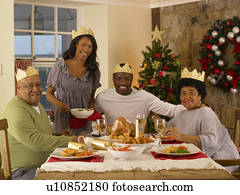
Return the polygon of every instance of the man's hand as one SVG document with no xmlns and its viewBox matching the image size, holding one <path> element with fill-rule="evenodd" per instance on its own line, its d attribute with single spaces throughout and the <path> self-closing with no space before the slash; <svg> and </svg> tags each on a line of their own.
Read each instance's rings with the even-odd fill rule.
<svg viewBox="0 0 240 195">
<path fill-rule="evenodd" d="M 72 130 L 68 129 L 64 129 L 64 130 L 59 131 L 57 135 L 63 135 L 68 136 L 72 136 Z"/>
</svg>

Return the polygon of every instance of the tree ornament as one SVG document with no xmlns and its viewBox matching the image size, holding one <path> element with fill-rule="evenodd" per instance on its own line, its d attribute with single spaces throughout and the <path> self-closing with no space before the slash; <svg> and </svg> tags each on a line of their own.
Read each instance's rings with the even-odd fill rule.
<svg viewBox="0 0 240 195">
<path fill-rule="evenodd" d="M 234 38 L 234 33 L 232 32 L 228 32 L 227 35 L 228 38 L 230 39 Z"/>
<path fill-rule="evenodd" d="M 221 66 L 219 67 L 224 66 L 224 61 L 222 60 L 218 60 L 218 66 Z"/>
<path fill-rule="evenodd" d="M 238 26 L 234 26 L 232 30 L 233 33 L 235 34 L 239 33 L 240 30 Z"/>
<path fill-rule="evenodd" d="M 235 88 L 231 88 L 230 90 L 232 94 L 236 94 L 237 93 L 237 89 Z"/>
<path fill-rule="evenodd" d="M 167 72 L 166 71 L 162 71 L 162 75 L 164 78 L 167 74 Z"/>
<path fill-rule="evenodd" d="M 236 38 L 236 42 L 240 43 L 240 36 L 239 36 L 237 37 Z"/>
<path fill-rule="evenodd" d="M 164 65 L 163 69 L 166 70 L 168 69 L 168 66 L 166 65 Z"/>
<path fill-rule="evenodd" d="M 210 83 L 212 79 L 212 77 L 210 75 L 207 77 L 207 79 Z"/>
<path fill-rule="evenodd" d="M 212 51 L 217 51 L 218 50 L 218 46 L 216 45 L 212 45 L 211 47 Z"/>
<path fill-rule="evenodd" d="M 150 82 L 152 85 L 156 85 L 156 78 L 152 78 L 150 81 Z"/>
<path fill-rule="evenodd" d="M 224 37 L 220 37 L 219 40 L 220 43 L 223 44 L 227 41 L 226 40 Z"/>
<path fill-rule="evenodd" d="M 160 68 L 160 64 L 161 65 L 159 61 L 154 61 L 152 64 L 152 68 L 156 70 Z"/>
<path fill-rule="evenodd" d="M 155 26 L 155 30 L 153 31 L 152 32 L 152 41 L 154 41 L 158 42 L 158 40 L 162 42 L 162 34 L 166 31 L 159 31 L 157 26 Z"/>
<path fill-rule="evenodd" d="M 216 31 L 212 31 L 211 35 L 213 36 L 211 37 L 215 37 L 214 38 L 218 36 L 218 32 Z"/>
<path fill-rule="evenodd" d="M 215 55 L 218 56 L 222 55 L 221 54 L 221 52 L 222 51 L 219 50 L 215 51 Z"/>
<path fill-rule="evenodd" d="M 216 83 L 217 83 L 215 78 L 211 78 L 210 82 L 212 83 L 210 84 L 216 85 Z"/>
<path fill-rule="evenodd" d="M 163 76 L 162 73 L 162 71 L 160 71 L 159 74 L 160 77 Z"/>
<path fill-rule="evenodd" d="M 233 77 L 231 75 L 227 75 L 226 78 L 228 81 L 232 81 Z"/>
<path fill-rule="evenodd" d="M 158 54 L 153 54 L 153 57 L 156 58 L 161 58 L 161 53 L 156 53 Z"/>
<path fill-rule="evenodd" d="M 231 21 L 227 21 L 227 26 L 230 26 L 231 25 Z"/>
</svg>

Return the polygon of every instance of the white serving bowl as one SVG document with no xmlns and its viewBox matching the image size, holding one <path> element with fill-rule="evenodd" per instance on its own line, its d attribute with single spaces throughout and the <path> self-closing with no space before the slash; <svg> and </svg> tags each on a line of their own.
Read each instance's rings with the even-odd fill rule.
<svg viewBox="0 0 240 195">
<path fill-rule="evenodd" d="M 87 118 L 93 114 L 94 110 L 90 109 L 82 108 L 73 108 L 75 109 L 71 109 L 71 114 L 77 118 L 83 118 L 81 119 Z"/>
<path fill-rule="evenodd" d="M 160 140 L 159 139 L 155 139 L 155 141 L 150 143 L 142 144 L 125 144 L 116 142 L 115 144 L 120 146 L 124 146 L 131 145 L 131 147 L 139 147 L 143 148 L 143 152 L 147 152 L 149 150 L 154 146 L 157 146 L 158 145 Z"/>
<path fill-rule="evenodd" d="M 121 151 L 113 150 L 111 146 L 107 147 L 108 152 L 115 158 L 123 160 L 134 160 L 139 158 L 144 149 L 143 147 L 130 147 L 128 148 L 134 150 L 132 151 Z M 117 146 L 116 147 L 117 149 Z"/>
</svg>

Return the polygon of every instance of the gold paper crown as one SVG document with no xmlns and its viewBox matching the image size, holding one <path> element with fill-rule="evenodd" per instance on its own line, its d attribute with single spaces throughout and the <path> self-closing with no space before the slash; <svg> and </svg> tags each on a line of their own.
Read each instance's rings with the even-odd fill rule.
<svg viewBox="0 0 240 195">
<path fill-rule="evenodd" d="M 85 27 L 80 26 L 78 30 L 79 31 L 72 30 L 72 39 L 73 39 L 78 36 L 80 35 L 89 34 L 93 36 L 94 36 L 94 35 L 93 31 L 89 28 L 90 29 L 86 29 Z"/>
<path fill-rule="evenodd" d="M 203 82 L 204 81 L 205 73 L 203 70 L 202 73 L 198 73 L 196 69 L 195 69 L 191 72 L 189 72 L 187 68 L 184 68 L 182 72 L 181 73 L 181 78 L 189 78 L 198 80 Z"/>
<path fill-rule="evenodd" d="M 132 74 L 132 70 L 131 66 L 127 63 L 120 63 L 122 64 L 117 64 L 114 69 L 113 73 L 124 72 Z"/>
<path fill-rule="evenodd" d="M 35 75 L 39 75 L 39 74 L 38 70 L 30 66 L 29 65 L 26 71 L 19 69 L 17 70 L 16 79 L 18 81 L 27 77 Z"/>
</svg>

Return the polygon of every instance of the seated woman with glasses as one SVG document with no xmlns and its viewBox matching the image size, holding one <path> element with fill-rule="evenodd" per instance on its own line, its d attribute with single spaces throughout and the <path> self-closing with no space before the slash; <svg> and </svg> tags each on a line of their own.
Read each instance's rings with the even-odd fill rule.
<svg viewBox="0 0 240 195">
<path fill-rule="evenodd" d="M 186 110 L 181 111 L 178 115 L 168 122 L 167 126 L 169 127 L 167 131 L 167 135 L 172 136 L 177 140 L 183 142 L 188 143 L 192 143 L 199 148 L 210 157 L 214 159 L 239 159 L 239 154 L 236 147 L 231 139 L 227 129 L 223 126 L 218 118 L 211 108 L 204 105 L 202 102 L 206 95 L 206 88 L 204 83 L 204 79 L 205 73 L 199 73 L 195 70 L 192 72 L 190 72 L 185 68 L 182 72 L 177 88 L 177 92 L 182 104 L 186 109 Z M 239 167 L 228 167 L 228 171 L 232 171 Z"/>
</svg>

